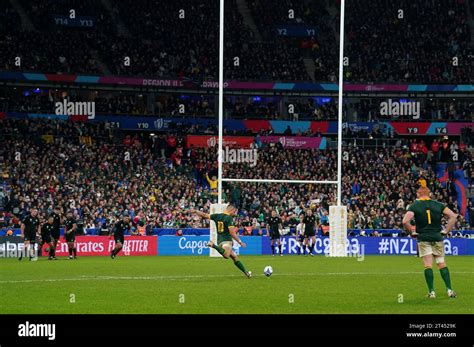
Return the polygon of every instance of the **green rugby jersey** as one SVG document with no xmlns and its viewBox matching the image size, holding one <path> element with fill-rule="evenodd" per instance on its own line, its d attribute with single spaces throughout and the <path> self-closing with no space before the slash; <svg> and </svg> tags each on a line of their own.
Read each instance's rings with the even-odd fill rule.
<svg viewBox="0 0 474 347">
<path fill-rule="evenodd" d="M 441 234 L 442 227 L 441 220 L 442 222 L 443 212 L 446 206 L 442 203 L 431 199 L 417 199 L 414 203 L 409 206 L 408 210 L 414 213 L 417 237 L 418 241 L 435 242 L 444 240 Z"/>
<path fill-rule="evenodd" d="M 225 213 L 216 213 L 218 214 L 213 214 L 209 217 L 215 222 L 217 230 L 217 244 L 228 241 L 232 242 L 234 240 L 233 239 L 230 233 L 229 228 L 234 226 L 233 223 L 233 217 Z"/>
</svg>

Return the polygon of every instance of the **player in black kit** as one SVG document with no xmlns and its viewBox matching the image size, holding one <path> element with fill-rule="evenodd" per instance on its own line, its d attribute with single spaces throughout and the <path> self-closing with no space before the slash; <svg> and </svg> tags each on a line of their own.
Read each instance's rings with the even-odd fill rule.
<svg viewBox="0 0 474 347">
<path fill-rule="evenodd" d="M 306 253 L 305 252 L 305 248 L 304 241 L 305 237 L 304 224 L 303 219 L 304 221 L 304 214 L 300 214 L 299 219 L 299 223 L 296 227 L 296 240 L 298 244 L 298 255 Z"/>
<path fill-rule="evenodd" d="M 43 245 L 47 243 L 49 250 L 49 255 L 48 260 L 53 260 L 55 259 L 54 252 L 54 247 L 51 235 L 52 235 L 54 228 L 54 216 L 50 215 L 47 220 L 47 223 L 43 224 L 42 228 L 41 229 L 41 245 L 40 249 L 41 251 Z"/>
<path fill-rule="evenodd" d="M 317 222 L 316 216 L 313 215 L 313 211 L 310 209 L 308 209 L 305 216 L 303 220 L 304 226 L 304 234 L 305 236 L 303 248 L 303 253 L 305 253 L 305 247 L 308 247 L 309 254 L 313 257 L 313 251 L 315 246 L 316 236 L 315 231 L 316 227 L 315 226 Z"/>
<path fill-rule="evenodd" d="M 21 236 L 24 240 L 24 245 L 30 261 L 37 261 L 37 256 L 35 253 L 35 245 L 37 236 L 40 231 L 40 222 L 38 216 L 38 212 L 36 208 L 31 208 L 29 214 L 24 219 L 21 225 Z M 18 260 L 22 260 L 23 254 L 21 254 Z"/>
<path fill-rule="evenodd" d="M 68 245 L 69 257 L 69 259 L 77 259 L 77 253 L 75 245 L 75 233 L 77 228 L 77 224 L 74 218 L 72 210 L 67 212 L 67 217 L 65 223 L 65 239 Z"/>
<path fill-rule="evenodd" d="M 116 255 L 119 253 L 123 246 L 124 242 L 124 238 L 125 230 L 129 230 L 130 228 L 130 218 L 128 214 L 129 213 L 124 213 L 123 216 L 122 220 L 116 223 L 112 232 L 114 237 L 115 243 L 115 247 L 112 251 L 110 255 L 112 259 L 115 259 Z"/>
<path fill-rule="evenodd" d="M 277 214 L 276 210 L 272 210 L 271 215 L 272 216 L 268 218 L 267 225 L 267 233 L 271 238 L 271 242 L 272 254 L 274 257 L 275 253 L 275 240 L 278 246 L 280 256 L 283 256 L 280 238 L 281 220 L 281 219 Z"/>
<path fill-rule="evenodd" d="M 52 255 L 53 259 L 57 259 L 55 257 L 55 253 L 60 236 L 61 216 L 61 210 L 59 206 L 58 206 L 54 208 L 54 212 L 50 215 L 53 217 L 53 229 L 51 233 L 51 237 L 53 246 L 52 251 L 53 249 Z"/>
</svg>

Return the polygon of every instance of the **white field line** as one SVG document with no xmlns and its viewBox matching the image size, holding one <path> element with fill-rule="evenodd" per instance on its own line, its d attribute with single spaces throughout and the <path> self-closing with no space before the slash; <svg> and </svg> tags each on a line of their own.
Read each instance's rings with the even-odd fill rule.
<svg viewBox="0 0 474 347">
<path fill-rule="evenodd" d="M 177 275 L 155 276 L 81 276 L 73 278 L 30 279 L 20 280 L 0 280 L 0 284 L 29 283 L 46 282 L 87 281 L 97 281 L 120 280 L 146 280 L 155 281 L 166 280 L 173 281 L 180 280 L 185 281 L 194 279 L 217 278 L 225 278 L 240 277 L 244 278 L 244 276 L 240 274 L 230 274 L 228 275 Z M 285 276 L 341 276 L 382 275 L 419 275 L 421 272 L 343 272 L 331 272 L 327 273 L 279 273 L 271 275 L 276 277 Z M 474 272 L 458 272 L 452 271 L 453 274 L 467 274 L 472 275 Z"/>
</svg>

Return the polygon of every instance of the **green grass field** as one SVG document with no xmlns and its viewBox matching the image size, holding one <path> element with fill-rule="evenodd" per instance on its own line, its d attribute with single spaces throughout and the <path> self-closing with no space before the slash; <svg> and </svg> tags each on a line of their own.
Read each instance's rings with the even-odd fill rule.
<svg viewBox="0 0 474 347">
<path fill-rule="evenodd" d="M 447 257 L 454 289 L 459 297 L 455 299 L 448 298 L 439 272 L 435 269 L 435 286 L 438 298 L 427 300 L 421 260 L 412 256 L 366 256 L 364 261 L 359 261 L 355 258 L 299 257 L 244 256 L 241 260 L 255 274 L 252 279 L 246 279 L 230 261 L 219 258 L 197 257 L 132 257 L 120 256 L 115 260 L 105 257 L 83 257 L 75 261 L 66 260 L 48 261 L 44 258 L 36 262 L 0 259 L 0 313 L 7 313 L 172 313 L 388 313 L 474 313 L 474 256 Z M 273 266 L 274 274 L 269 278 L 262 276 L 263 268 L 267 265 Z"/>
</svg>

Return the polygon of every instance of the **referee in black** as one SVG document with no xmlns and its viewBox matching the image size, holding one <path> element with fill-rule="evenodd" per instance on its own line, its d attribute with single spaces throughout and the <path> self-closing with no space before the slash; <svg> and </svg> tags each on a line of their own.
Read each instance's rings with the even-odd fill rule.
<svg viewBox="0 0 474 347">
<path fill-rule="evenodd" d="M 29 213 L 24 219 L 21 225 L 21 236 L 24 241 L 24 249 L 26 249 L 30 261 L 37 261 L 37 254 L 35 254 L 35 247 L 37 236 L 40 232 L 40 221 L 38 217 L 38 210 L 35 208 L 31 208 Z M 23 257 L 23 253 L 21 253 L 19 259 L 21 261 Z"/>
<path fill-rule="evenodd" d="M 53 255 L 54 253 L 54 248 L 52 238 L 51 236 L 54 229 L 54 216 L 50 215 L 47 220 L 47 222 L 42 225 L 41 230 L 41 243 L 40 252 L 41 250 L 43 245 L 47 243 L 49 250 L 49 255 L 48 260 L 53 260 L 55 259 Z"/>
<path fill-rule="evenodd" d="M 305 253 L 305 247 L 308 247 L 309 253 L 312 257 L 313 255 L 314 257 L 313 252 L 315 246 L 316 238 L 316 229 L 317 219 L 313 212 L 309 207 L 306 212 L 306 214 L 303 219 L 304 227 L 304 237 L 305 235 L 303 251 L 304 249 L 304 255 Z"/>
<path fill-rule="evenodd" d="M 65 223 L 65 239 L 68 245 L 69 257 L 70 260 L 75 259 L 77 259 L 77 253 L 75 245 L 75 235 L 77 227 L 77 224 L 75 218 L 74 220 L 73 210 L 72 212 L 71 210 L 67 212 L 67 217 Z"/>
<path fill-rule="evenodd" d="M 272 216 L 268 218 L 267 225 L 267 235 L 270 236 L 271 240 L 272 255 L 274 256 L 275 254 L 275 240 L 278 246 L 280 256 L 283 256 L 282 251 L 280 236 L 281 223 L 281 219 L 278 215 L 276 211 L 277 210 L 272 210 L 271 215 Z"/>
<path fill-rule="evenodd" d="M 53 217 L 53 229 L 51 232 L 52 245 L 53 245 L 52 249 L 52 253 L 51 255 L 54 261 L 56 259 L 55 254 L 55 253 L 60 237 L 61 216 L 61 209 L 58 205 L 54 208 L 54 212 L 50 216 Z"/>
</svg>

